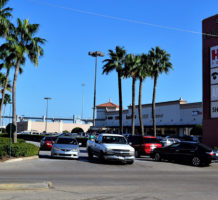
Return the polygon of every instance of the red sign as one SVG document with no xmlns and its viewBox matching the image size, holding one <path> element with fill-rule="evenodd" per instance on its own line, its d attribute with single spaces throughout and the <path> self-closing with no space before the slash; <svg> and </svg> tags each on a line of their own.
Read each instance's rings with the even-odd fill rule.
<svg viewBox="0 0 218 200">
<path fill-rule="evenodd" d="M 218 46 L 214 46 L 213 48 L 212 46 L 210 51 L 211 53 L 210 52 L 211 58 L 211 68 L 213 68 L 218 67 Z"/>
</svg>

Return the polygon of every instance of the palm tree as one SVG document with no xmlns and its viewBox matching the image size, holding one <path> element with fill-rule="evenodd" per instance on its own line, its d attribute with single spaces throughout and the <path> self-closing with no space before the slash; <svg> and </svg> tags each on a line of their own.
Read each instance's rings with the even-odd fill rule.
<svg viewBox="0 0 218 200">
<path fill-rule="evenodd" d="M 127 54 L 124 61 L 125 68 L 123 70 L 123 76 L 127 78 L 130 77 L 132 77 L 132 117 L 132 135 L 135 135 L 135 84 L 137 77 L 137 73 L 140 62 L 140 56 L 136 56 L 132 54 Z"/>
<path fill-rule="evenodd" d="M 1 91 L 2 95 L 2 99 L 0 107 L 0 125 L 1 123 L 1 119 L 3 107 L 5 95 L 6 90 L 9 91 L 11 91 L 11 85 L 9 81 L 9 75 L 11 67 L 15 65 L 14 64 L 13 60 L 10 60 L 9 53 L 8 51 L 2 48 L 1 47 L 3 46 L 0 46 L 0 59 L 2 59 L 3 63 L 0 64 L 0 69 L 5 68 L 6 70 L 6 77 L 5 77 L 3 82 L 1 84 L 2 89 Z"/>
<path fill-rule="evenodd" d="M 13 81 L 12 95 L 13 109 L 13 123 L 16 127 L 16 86 L 19 69 L 21 68 L 21 65 L 24 65 L 26 60 L 26 56 L 28 56 L 31 62 L 36 66 L 38 66 L 38 58 L 44 54 L 44 52 L 41 46 L 40 45 L 45 43 L 46 40 L 38 37 L 35 37 L 36 32 L 39 30 L 39 24 L 30 24 L 28 20 L 26 19 L 22 21 L 18 18 L 17 22 L 18 24 L 16 28 L 15 26 L 11 32 L 10 37 L 7 37 L 8 42 L 4 44 L 4 48 L 11 52 L 10 57 L 10 58 L 15 60 L 15 71 Z M 17 141 L 17 135 L 16 130 L 13 136 L 13 142 L 16 143 Z"/>
<path fill-rule="evenodd" d="M 149 62 L 151 66 L 151 76 L 154 80 L 153 92 L 152 103 L 152 114 L 153 126 L 154 136 L 156 136 L 156 114 L 155 105 L 156 91 L 157 81 L 159 74 L 164 73 L 168 73 L 170 69 L 173 69 L 172 63 L 170 61 L 170 54 L 168 53 L 164 50 L 157 46 L 155 49 L 153 47 L 149 52 L 150 62 Z"/>
<path fill-rule="evenodd" d="M 5 94 L 3 103 L 4 105 L 4 112 L 3 116 L 5 116 L 6 105 L 10 103 L 11 103 L 11 96 L 9 94 Z M 2 119 L 2 126 L 3 124 L 3 117 Z M 2 103 L 2 98 L 1 101 Z"/>
<path fill-rule="evenodd" d="M 141 55 L 140 64 L 138 68 L 137 76 L 139 80 L 139 89 L 138 106 L 139 119 L 140 125 L 141 133 L 144 137 L 144 126 L 142 116 L 142 105 L 141 101 L 142 97 L 142 88 L 143 82 L 145 79 L 145 78 L 150 76 L 150 70 L 149 61 L 148 63 L 149 58 L 147 54 L 143 54 Z"/>
<path fill-rule="evenodd" d="M 122 83 L 121 79 L 123 74 L 122 75 L 124 61 L 126 53 L 126 50 L 122 47 L 116 46 L 115 51 L 111 50 L 109 50 L 109 54 L 110 58 L 103 61 L 105 63 L 103 67 L 103 74 L 105 73 L 107 74 L 114 70 L 116 70 L 116 71 L 118 75 L 118 79 L 119 97 L 119 119 L 120 129 L 120 133 L 123 134 L 123 127 L 122 110 Z"/>
<path fill-rule="evenodd" d="M 8 7 L 4 8 L 7 3 L 10 0 L 0 0 L 0 37 L 5 37 L 9 32 L 11 25 L 10 21 L 9 20 L 10 17 L 12 17 L 11 12 L 12 10 L 13 9 Z"/>
</svg>

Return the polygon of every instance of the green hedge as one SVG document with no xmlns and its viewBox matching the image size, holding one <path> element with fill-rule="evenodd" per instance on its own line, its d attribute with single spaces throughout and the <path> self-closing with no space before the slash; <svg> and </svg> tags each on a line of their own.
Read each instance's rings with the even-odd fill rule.
<svg viewBox="0 0 218 200">
<path fill-rule="evenodd" d="M 18 138 L 23 139 L 29 141 L 40 142 L 41 140 L 45 135 L 36 135 L 24 134 L 20 134 L 22 135 L 17 135 Z"/>
<path fill-rule="evenodd" d="M 14 157 L 26 157 L 36 155 L 38 155 L 39 148 L 33 144 L 25 143 L 25 141 L 21 139 L 18 139 L 18 143 L 14 144 L 12 142 L 11 149 L 11 156 Z M 4 138 L 0 137 L 0 159 L 2 159 L 4 157 L 8 157 L 10 153 L 10 151 L 9 138 Z"/>
</svg>

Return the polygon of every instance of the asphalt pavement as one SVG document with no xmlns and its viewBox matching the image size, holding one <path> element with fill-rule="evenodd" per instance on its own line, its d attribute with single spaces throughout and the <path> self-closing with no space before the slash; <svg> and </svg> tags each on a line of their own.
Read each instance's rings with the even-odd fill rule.
<svg viewBox="0 0 218 200">
<path fill-rule="evenodd" d="M 53 186 L 52 189 L 12 191 L 0 190 L 0 200 L 6 200 L 13 199 L 20 200 L 57 199 L 72 200 L 76 199 L 87 200 L 106 200 L 114 199 L 119 200 L 123 199 L 150 200 L 194 200 L 217 199 L 218 193 L 217 187 L 218 183 L 218 163 L 213 163 L 208 167 L 194 167 L 177 163 L 161 162 L 155 162 L 148 157 L 137 159 L 133 165 L 126 165 L 118 163 L 101 163 L 98 159 L 94 159 L 90 162 L 87 157 L 87 153 L 85 148 L 81 148 L 81 156 L 79 160 L 59 159 L 50 159 L 50 151 L 40 151 L 41 158 L 37 159 L 10 163 L 0 163 L 0 183 L 18 183 L 16 184 L 27 183 L 32 184 L 42 182 L 51 182 Z"/>
</svg>

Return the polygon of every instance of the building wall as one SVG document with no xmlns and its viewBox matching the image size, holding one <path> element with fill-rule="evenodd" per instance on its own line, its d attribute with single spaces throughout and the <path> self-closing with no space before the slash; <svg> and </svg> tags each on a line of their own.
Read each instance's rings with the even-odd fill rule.
<svg viewBox="0 0 218 200">
<path fill-rule="evenodd" d="M 180 100 L 176 101 L 159 103 L 156 104 L 156 122 L 157 126 L 182 126 L 189 125 L 202 124 L 202 103 L 195 103 L 187 104 L 186 101 Z M 114 111 L 108 112 L 105 108 L 105 120 L 100 119 L 96 119 L 96 127 L 118 127 L 119 125 L 119 111 Z M 152 126 L 152 105 L 150 104 L 146 104 L 142 106 L 142 114 L 144 126 Z M 128 109 L 123 111 L 123 126 L 127 127 L 131 127 L 131 106 L 129 106 Z M 136 111 L 135 116 L 136 114 L 135 126 L 140 126 L 138 112 L 138 106 L 136 106 Z"/>
<path fill-rule="evenodd" d="M 88 124 L 75 124 L 71 123 L 55 122 L 48 122 L 47 125 L 47 132 L 54 133 L 60 133 L 66 130 L 70 132 L 71 132 L 73 128 L 79 127 L 83 129 L 86 133 L 90 127 L 90 125 Z M 29 120 L 28 121 L 20 122 L 17 123 L 18 128 L 18 132 L 25 131 L 30 131 L 35 132 L 33 131 L 40 132 L 44 132 L 45 130 L 45 122 L 37 122 Z"/>
<path fill-rule="evenodd" d="M 181 119 L 180 117 L 181 124 L 193 125 L 194 124 L 202 124 L 203 112 L 202 114 L 203 110 L 202 107 L 202 103 L 194 103 L 196 104 L 192 104 L 182 105 L 181 108 L 180 113 L 181 111 Z"/>
</svg>

